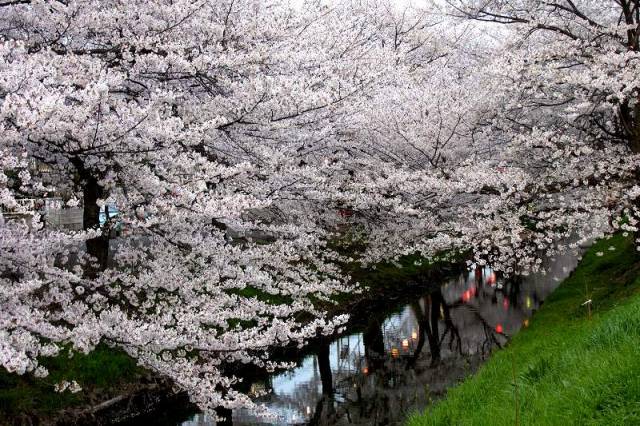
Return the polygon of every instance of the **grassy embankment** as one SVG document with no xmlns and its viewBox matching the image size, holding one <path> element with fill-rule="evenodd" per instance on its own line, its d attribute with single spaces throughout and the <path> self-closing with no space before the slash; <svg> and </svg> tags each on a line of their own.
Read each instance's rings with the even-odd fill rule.
<svg viewBox="0 0 640 426">
<path fill-rule="evenodd" d="M 599 241 L 585 255 L 575 272 L 561 284 L 532 319 L 530 327 L 517 334 L 506 349 L 497 351 L 476 375 L 449 391 L 446 397 L 422 413 L 414 414 L 408 422 L 409 426 L 434 425 L 583 425 L 591 424 L 608 425 L 640 424 L 640 256 L 635 248 L 631 237 L 616 236 L 608 240 Z M 583 302 L 592 299 L 591 311 Z"/>
<path fill-rule="evenodd" d="M 133 385 L 154 380 L 149 374 L 136 365 L 135 361 L 122 352 L 103 345 L 89 355 L 75 354 L 71 359 L 65 355 L 52 359 L 42 359 L 43 364 L 50 370 L 50 375 L 42 380 L 29 375 L 20 376 L 11 374 L 0 368 L 0 424 L 17 421 L 24 416 L 32 418 L 47 418 L 64 409 L 93 406 L 117 395 L 135 389 Z M 379 264 L 374 268 L 364 269 L 355 263 L 343 265 L 343 269 L 375 294 L 383 293 L 394 287 L 397 293 L 399 284 L 416 279 L 442 266 L 447 261 L 428 262 L 416 256 L 405 256 L 399 262 L 402 268 L 390 263 Z M 360 294 L 355 295 L 344 294 L 335 296 L 336 305 L 325 305 L 326 308 L 334 310 L 347 309 L 351 305 L 368 296 Z M 252 287 L 247 287 L 239 293 L 247 297 L 255 297 L 275 303 L 287 303 L 287 296 L 279 296 L 267 295 Z M 54 392 L 53 385 L 63 380 L 76 380 L 84 390 L 76 394 Z"/>
<path fill-rule="evenodd" d="M 49 369 L 50 375 L 42 380 L 29 375 L 8 374 L 5 370 L 0 369 L 0 425 L 24 421 L 25 425 L 30 423 L 22 417 L 39 418 L 46 417 L 62 409 L 82 405 L 95 405 L 115 396 L 129 387 L 133 383 L 138 384 L 145 379 L 146 373 L 136 365 L 135 361 L 122 352 L 102 346 L 88 355 L 76 354 L 70 359 L 65 356 L 42 359 L 42 363 Z M 53 392 L 54 384 L 64 380 L 75 380 L 83 387 L 83 391 L 73 394 L 69 392 L 59 393 Z"/>
</svg>

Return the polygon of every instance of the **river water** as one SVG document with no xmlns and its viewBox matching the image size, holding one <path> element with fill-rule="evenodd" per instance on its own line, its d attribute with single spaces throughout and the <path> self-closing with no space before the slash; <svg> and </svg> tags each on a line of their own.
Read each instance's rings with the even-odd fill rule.
<svg viewBox="0 0 640 426">
<path fill-rule="evenodd" d="M 551 273 L 508 280 L 501 279 L 489 268 L 473 270 L 428 286 L 420 292 L 373 305 L 371 311 L 354 319 L 353 324 L 342 336 L 319 344 L 296 357 L 297 368 L 250 382 L 250 392 L 268 391 L 268 395 L 256 398 L 274 413 L 274 418 L 260 418 L 245 410 L 235 410 L 230 414 L 233 419 L 223 424 L 244 425 L 343 425 L 378 425 L 401 424 L 412 411 L 422 409 L 444 394 L 447 389 L 475 371 L 494 349 L 502 346 L 520 329 L 529 325 L 530 317 L 543 301 L 574 268 L 577 262 L 576 256 L 564 255 L 547 261 Z M 217 423 L 206 414 L 198 413 L 177 424 L 184 426 L 213 426 Z"/>
</svg>

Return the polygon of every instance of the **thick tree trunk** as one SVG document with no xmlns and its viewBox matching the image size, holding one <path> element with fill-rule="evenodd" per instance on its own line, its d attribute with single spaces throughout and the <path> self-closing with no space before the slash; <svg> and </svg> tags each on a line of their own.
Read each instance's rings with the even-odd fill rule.
<svg viewBox="0 0 640 426">
<path fill-rule="evenodd" d="M 86 230 L 98 229 L 100 226 L 99 217 L 100 209 L 96 202 L 104 196 L 103 188 L 99 185 L 97 179 L 91 175 L 85 178 L 83 189 L 84 206 L 83 215 L 83 229 Z M 97 259 L 97 265 L 88 267 L 85 271 L 85 275 L 90 278 L 95 278 L 99 272 L 104 271 L 107 266 L 109 251 L 109 239 L 108 232 L 103 232 L 100 236 L 86 241 L 86 248 L 89 255 Z"/>
<path fill-rule="evenodd" d="M 317 356 L 322 385 L 322 391 L 323 395 L 333 396 L 332 373 L 330 363 L 330 347 L 328 342 L 323 342 L 321 345 Z"/>
<path fill-rule="evenodd" d="M 633 132 L 631 136 L 632 137 L 631 144 L 631 148 L 632 152 L 636 153 L 640 153 L 640 99 L 636 99 L 638 103 L 634 106 L 634 112 L 632 120 L 632 124 Z"/>
<path fill-rule="evenodd" d="M 636 100 L 638 103 L 632 107 L 629 104 L 629 102 L 624 102 L 620 107 L 620 120 L 623 131 L 628 143 L 629 149 L 634 153 L 640 153 L 640 98 Z"/>
<path fill-rule="evenodd" d="M 429 315 L 430 317 L 430 325 L 425 329 L 427 336 L 431 354 L 431 366 L 438 364 L 440 360 L 439 324 L 438 324 L 440 313 L 440 306 L 443 300 L 439 289 L 437 292 L 429 295 L 430 309 Z"/>
<path fill-rule="evenodd" d="M 218 407 L 216 410 L 216 415 L 222 418 L 222 420 L 216 422 L 216 426 L 229 426 L 233 425 L 233 411 L 230 409 L 222 407 Z"/>
<path fill-rule="evenodd" d="M 429 327 L 429 321 L 427 317 L 423 311 L 418 301 L 414 301 L 411 305 L 413 311 L 418 323 L 418 340 L 417 345 L 407 365 L 407 370 L 413 368 L 416 364 L 419 358 L 425 343 L 425 336 L 427 335 L 427 331 Z"/>
<path fill-rule="evenodd" d="M 334 398 L 333 382 L 330 361 L 330 342 L 322 338 L 320 347 L 317 354 L 317 359 L 322 385 L 322 398 L 318 400 L 314 414 L 308 423 L 311 425 L 320 425 L 333 424 L 335 419 Z"/>
<path fill-rule="evenodd" d="M 380 321 L 374 318 L 370 320 L 366 330 L 363 332 L 363 341 L 367 365 L 370 373 L 372 373 L 380 368 L 384 367 L 384 338 Z"/>
</svg>

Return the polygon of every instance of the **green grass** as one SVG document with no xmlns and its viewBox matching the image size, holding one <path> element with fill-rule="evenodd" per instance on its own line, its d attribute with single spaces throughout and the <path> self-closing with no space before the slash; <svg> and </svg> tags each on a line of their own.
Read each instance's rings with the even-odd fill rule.
<svg viewBox="0 0 640 426">
<path fill-rule="evenodd" d="M 42 359 L 42 364 L 48 368 L 50 373 L 48 377 L 41 379 L 35 378 L 29 374 L 21 376 L 10 374 L 0 368 L 0 424 L 11 423 L 18 417 L 26 413 L 31 417 L 41 418 L 46 417 L 62 409 L 81 405 L 96 404 L 116 395 L 112 392 L 117 388 L 121 389 L 129 383 L 137 383 L 145 376 L 144 370 L 136 366 L 136 362 L 123 352 L 104 346 L 100 346 L 88 355 L 75 354 L 71 360 L 65 356 Z M 54 384 L 64 380 L 76 380 L 82 387 L 84 391 L 74 394 L 69 392 L 57 393 L 53 390 Z"/>
<path fill-rule="evenodd" d="M 640 424 L 640 257 L 636 251 L 631 237 L 625 238 L 618 235 L 598 242 L 587 252 L 576 270 L 545 302 L 541 310 L 534 315 L 530 327 L 517 334 L 507 348 L 496 352 L 477 374 L 449 391 L 446 397 L 423 412 L 411 415 L 408 426 L 433 425 L 621 425 Z M 588 299 L 594 300 L 591 319 L 583 303 Z M 516 394 L 518 403 L 518 417 L 516 420 Z"/>
</svg>

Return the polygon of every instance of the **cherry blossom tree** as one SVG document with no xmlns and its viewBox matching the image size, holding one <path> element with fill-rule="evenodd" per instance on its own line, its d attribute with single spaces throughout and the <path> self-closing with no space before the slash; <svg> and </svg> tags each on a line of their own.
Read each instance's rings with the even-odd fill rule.
<svg viewBox="0 0 640 426">
<path fill-rule="evenodd" d="M 451 48 L 434 55 L 433 67 L 423 54 L 421 66 L 403 68 L 400 60 L 386 81 L 382 76 L 372 98 L 378 100 L 360 106 L 362 120 L 354 122 L 339 160 L 350 176 L 341 184 L 352 189 L 342 196 L 362 220 L 370 259 L 379 260 L 417 251 L 428 257 L 450 249 L 473 249 L 478 263 L 487 263 L 508 273 L 539 270 L 543 254 L 553 255 L 560 250 L 572 249 L 616 229 L 636 231 L 637 161 L 635 135 L 637 88 L 635 64 L 637 23 L 635 2 L 450 1 L 444 12 L 466 31 L 450 31 Z M 482 40 L 473 45 L 473 35 Z"/>
<path fill-rule="evenodd" d="M 88 352 L 101 342 L 122 347 L 142 365 L 170 378 L 204 409 L 252 404 L 249 398 L 232 390 L 235 378 L 224 375 L 225 364 L 250 362 L 269 369 L 277 366 L 268 360 L 269 347 L 301 343 L 319 333 L 332 333 L 346 318 L 327 319 L 311 302 L 350 289 L 331 262 L 333 253 L 325 247 L 324 230 L 293 211 L 286 221 L 260 223 L 246 213 L 270 207 L 278 194 L 293 183 L 314 181 L 315 175 L 292 158 L 301 140 L 320 137 L 340 103 L 364 85 L 358 70 L 346 74 L 345 63 L 330 60 L 305 35 L 323 9 L 310 5 L 302 15 L 277 2 L 231 1 L 224 2 L 61 2 L 33 1 L 0 3 L 0 118 L 2 133 L 2 207 L 14 208 L 18 197 L 41 195 L 54 188 L 75 194 L 68 203 L 83 205 L 84 231 L 73 233 L 49 229 L 35 216 L 30 226 L 9 220 L 1 226 L 2 256 L 0 267 L 2 297 L 0 362 L 9 372 L 47 374 L 37 359 L 69 350 Z M 129 236 L 110 241 L 109 222 L 100 226 L 99 211 L 112 202 L 128 220 Z M 47 175 L 28 172 L 33 161 L 50 166 Z M 270 237 L 270 244 L 251 241 L 257 230 Z M 230 231 L 248 235 L 243 239 L 233 238 Z"/>
<path fill-rule="evenodd" d="M 499 158 L 501 168 L 519 170 L 525 177 L 521 190 L 504 199 L 503 204 L 481 221 L 495 229 L 510 230 L 511 237 L 495 231 L 484 243 L 483 253 L 495 264 L 504 264 L 507 270 L 516 270 L 520 259 L 525 264 L 534 260 L 540 250 L 552 254 L 558 249 L 566 249 L 566 240 L 578 238 L 577 244 L 603 235 L 613 229 L 636 231 L 638 88 L 636 62 L 638 51 L 638 3 L 634 1 L 567 1 L 512 1 L 500 2 L 478 1 L 449 1 L 449 13 L 478 22 L 495 31 L 502 31 L 504 49 L 484 71 L 499 83 L 504 102 L 487 124 L 496 140 L 505 141 Z"/>
<path fill-rule="evenodd" d="M 70 351 L 89 352 L 102 342 L 120 347 L 146 367 L 170 378 L 205 410 L 243 405 L 258 409 L 247 396 L 233 390 L 238 379 L 224 373 L 227 365 L 249 363 L 270 369 L 281 367 L 267 357 L 272 346 L 300 345 L 320 333 L 331 334 L 347 320 L 327 317 L 314 301 L 327 301 L 337 292 L 357 291 L 336 265 L 345 260 L 328 247 L 344 228 L 337 210 L 349 211 L 354 232 L 367 249 L 358 260 L 371 263 L 417 252 L 426 258 L 471 248 L 476 261 L 510 273 L 541 269 L 541 255 L 569 249 L 614 229 L 637 230 L 637 166 L 640 143 L 637 70 L 639 9 L 637 1 L 450 1 L 423 8 L 399 8 L 387 0 L 308 1 L 296 8 L 277 0 L 174 1 L 0 1 L 0 207 L 21 213 L 20 199 L 57 191 L 69 194 L 68 204 L 83 206 L 83 231 L 73 232 L 52 229 L 36 214 L 27 222 L 3 220 L 0 226 L 0 365 L 11 372 L 47 375 L 38 359 Z M 112 220 L 100 223 L 100 211 L 115 203 L 130 232 L 126 237 L 111 238 Z M 46 174 L 33 165 L 47 165 Z"/>
<path fill-rule="evenodd" d="M 493 167 L 496 144 L 482 124 L 492 117 L 503 101 L 496 91 L 497 80 L 488 78 L 477 70 L 488 66 L 488 53 L 495 50 L 495 46 L 480 37 L 479 31 L 465 23 L 457 24 L 439 14 L 405 10 L 388 15 L 387 23 L 375 31 L 377 44 L 384 46 L 382 56 L 396 58 L 388 65 L 389 71 L 376 79 L 366 101 L 355 105 L 343 135 L 334 145 L 331 160 L 337 187 L 346 189 L 336 195 L 342 204 L 355 211 L 356 219 L 364 230 L 362 235 L 367 247 L 366 258 L 372 262 L 394 258 L 404 254 L 419 252 L 427 258 L 454 249 L 468 247 L 482 231 L 477 230 L 478 224 L 473 213 L 490 203 L 487 186 L 505 184 L 515 190 L 521 180 L 521 173 L 514 170 L 497 173 Z M 410 46 L 405 52 L 394 46 Z M 402 42 L 392 43 L 400 33 Z"/>
</svg>

